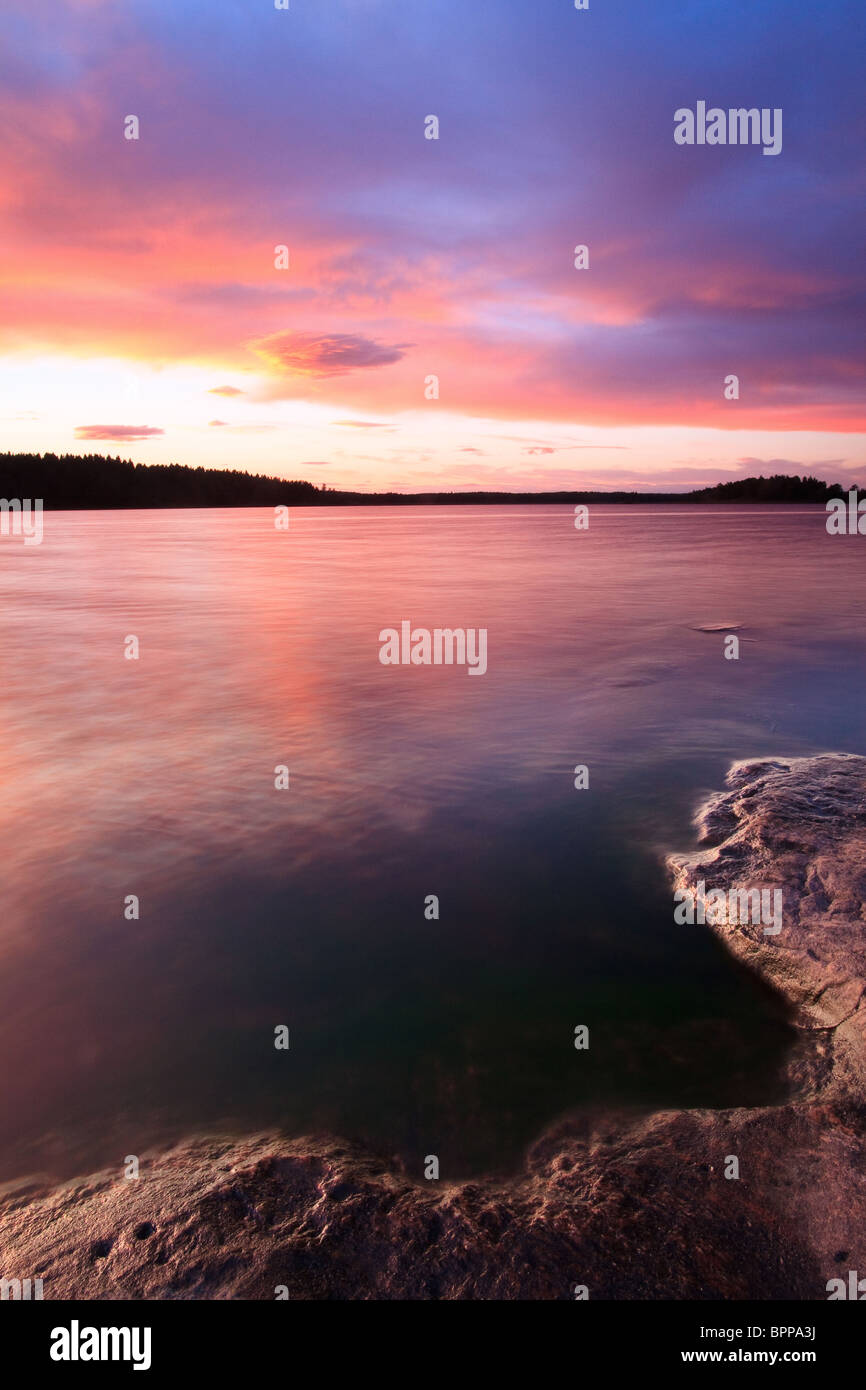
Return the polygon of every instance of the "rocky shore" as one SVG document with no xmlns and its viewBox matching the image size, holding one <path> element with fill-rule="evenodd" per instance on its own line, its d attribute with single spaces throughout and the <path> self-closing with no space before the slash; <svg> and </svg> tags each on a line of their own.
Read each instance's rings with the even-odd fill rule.
<svg viewBox="0 0 866 1390">
<path fill-rule="evenodd" d="M 20 1190 L 0 1199 L 0 1276 L 43 1279 L 44 1299 L 275 1298 L 280 1287 L 293 1299 L 573 1299 L 578 1285 L 593 1299 L 827 1299 L 827 1282 L 866 1265 L 866 757 L 827 756 L 738 763 L 728 774 L 728 790 L 712 798 L 699 813 L 699 850 L 669 859 L 675 889 L 693 889 L 699 881 L 723 889 L 764 885 L 784 891 L 784 926 L 774 937 L 752 924 L 697 928 L 715 930 L 731 950 L 788 1000 L 800 1039 L 788 1061 L 789 1098 L 783 1105 L 755 1109 L 666 1111 L 643 1117 L 575 1118 L 553 1127 L 531 1147 L 523 1172 L 509 1182 L 417 1183 L 337 1139 L 198 1139 L 148 1158 L 135 1181 L 113 1170 L 48 1191 Z M 726 1177 L 734 1157 L 740 1177 Z"/>
</svg>

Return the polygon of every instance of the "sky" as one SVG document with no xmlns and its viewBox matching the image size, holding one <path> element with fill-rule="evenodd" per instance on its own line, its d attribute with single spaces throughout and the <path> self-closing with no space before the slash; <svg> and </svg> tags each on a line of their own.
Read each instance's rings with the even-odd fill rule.
<svg viewBox="0 0 866 1390">
<path fill-rule="evenodd" d="M 814 473 L 833 482 L 866 478 L 864 374 L 866 102 L 862 72 L 866 19 L 862 0 L 593 0 L 581 11 L 569 0 L 289 0 L 137 0 L 4 0 L 0 76 L 0 449 L 117 454 L 136 461 L 240 468 L 358 490 L 628 488 L 676 490 L 762 472 Z M 768 158 L 760 145 L 677 145 L 674 112 L 698 105 L 782 109 L 782 151 Z M 588 268 L 575 268 L 576 246 L 588 247 Z"/>
</svg>

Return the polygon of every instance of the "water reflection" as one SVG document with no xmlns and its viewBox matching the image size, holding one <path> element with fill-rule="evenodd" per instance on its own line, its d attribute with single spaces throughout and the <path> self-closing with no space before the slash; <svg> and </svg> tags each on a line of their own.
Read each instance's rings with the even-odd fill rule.
<svg viewBox="0 0 866 1390">
<path fill-rule="evenodd" d="M 433 1151 L 449 1173 L 510 1165 L 546 1120 L 576 1104 L 737 1104 L 772 1098 L 789 1033 L 772 1000 L 700 931 L 674 927 L 659 851 L 688 843 L 690 808 L 700 789 L 719 785 L 730 758 L 865 747 L 862 551 L 826 535 L 821 509 L 594 509 L 589 532 L 575 532 L 566 507 L 296 510 L 288 533 L 275 531 L 270 511 L 46 515 L 42 547 L 0 547 L 3 742 L 0 1040 L 6 1064 L 0 1096 L 0 1178 L 41 1166 L 65 1174 L 211 1123 L 327 1130 L 359 1137 L 414 1167 Z M 378 663 L 378 631 L 408 618 L 416 627 L 487 627 L 490 669 L 472 681 L 461 668 L 391 668 Z M 721 635 L 694 630 L 717 620 L 743 623 L 741 661 L 724 662 Z M 570 1046 L 575 1023 L 591 1027 L 589 1054 Z M 291 1051 L 274 1052 L 273 1028 L 291 1026 Z M 575 763 L 590 765 L 590 790 L 573 790 Z M 126 635 L 139 637 L 140 661 L 122 659 Z M 440 896 L 440 920 L 424 920 L 426 895 Z M 274 790 L 276 765 L 290 767 L 290 790 Z M 123 919 L 127 895 L 140 898 L 140 920 Z"/>
</svg>

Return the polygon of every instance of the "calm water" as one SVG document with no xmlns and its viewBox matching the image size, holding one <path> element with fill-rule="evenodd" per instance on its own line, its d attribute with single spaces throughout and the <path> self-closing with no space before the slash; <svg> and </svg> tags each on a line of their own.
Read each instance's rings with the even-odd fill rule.
<svg viewBox="0 0 866 1390">
<path fill-rule="evenodd" d="M 778 1098 L 780 1063 L 793 1037 L 776 1003 L 699 928 L 676 927 L 660 854 L 692 843 L 691 809 L 736 757 L 843 749 L 866 754 L 866 538 L 827 536 L 822 509 L 593 508 L 589 532 L 575 532 L 569 508 L 296 509 L 284 534 L 268 510 L 48 514 L 42 547 L 0 540 L 2 707 L 0 851 L 0 1181 L 37 1169 L 64 1176 L 201 1128 L 281 1126 L 290 1134 L 324 1130 L 362 1139 L 420 1176 L 426 1153 L 439 1154 L 443 1177 L 510 1165 L 548 1120 L 578 1106 L 724 1105 Z M 388 668 L 378 662 L 378 631 L 408 618 L 416 626 L 487 627 L 489 672 L 477 678 L 460 668 Z M 711 622 L 743 624 L 740 662 L 722 659 L 722 636 L 693 630 Z M 590 765 L 590 790 L 573 789 L 574 764 Z M 124 897 L 140 896 L 141 920 L 124 921 Z M 274 1027 L 290 1026 L 291 1050 L 275 1052 Z M 578 1023 L 590 1026 L 589 1053 L 571 1045 Z M 140 661 L 122 658 L 126 634 L 140 638 Z M 274 767 L 291 767 L 290 790 L 274 790 Z M 439 895 L 441 920 L 425 921 L 424 898 Z"/>
</svg>

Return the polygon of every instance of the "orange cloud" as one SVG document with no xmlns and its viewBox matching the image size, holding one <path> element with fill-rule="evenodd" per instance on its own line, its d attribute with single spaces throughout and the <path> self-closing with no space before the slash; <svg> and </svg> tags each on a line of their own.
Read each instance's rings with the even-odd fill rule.
<svg viewBox="0 0 866 1390">
<path fill-rule="evenodd" d="M 332 424 L 338 427 L 358 429 L 378 429 L 393 430 L 394 426 L 389 422 L 355 420 L 353 419 L 334 420 Z"/>
<path fill-rule="evenodd" d="M 384 345 L 360 334 L 322 334 L 285 331 L 252 342 L 250 346 L 272 368 L 284 373 L 306 377 L 325 378 L 345 375 L 356 370 L 393 365 L 402 359 L 409 344 Z"/>
</svg>

